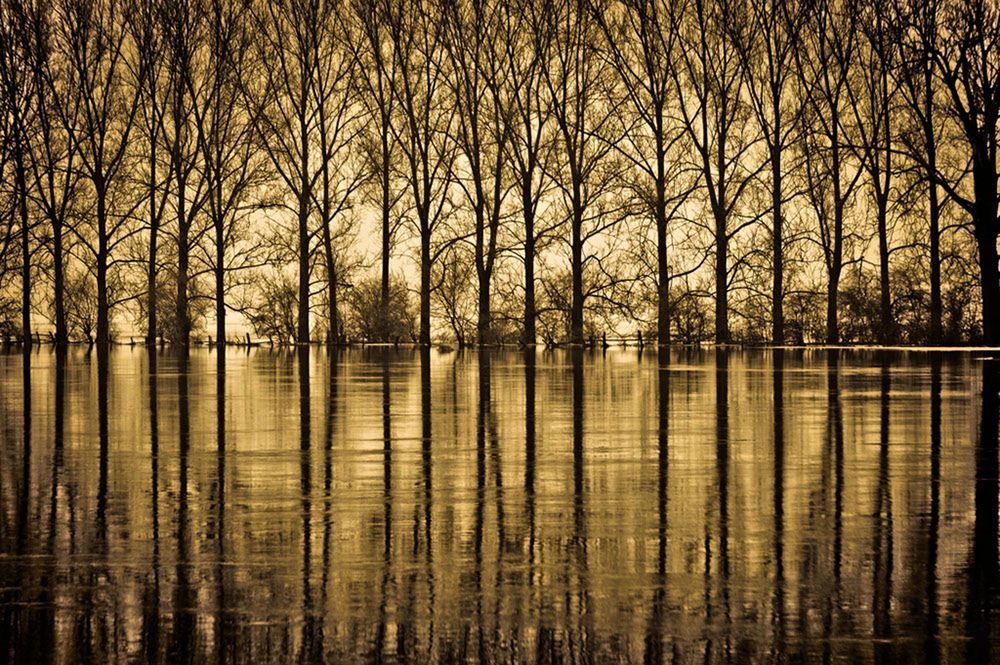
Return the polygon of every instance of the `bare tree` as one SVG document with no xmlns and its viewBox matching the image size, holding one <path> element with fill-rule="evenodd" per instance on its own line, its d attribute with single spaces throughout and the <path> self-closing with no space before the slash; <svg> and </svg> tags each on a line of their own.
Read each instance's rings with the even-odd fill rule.
<svg viewBox="0 0 1000 665">
<path fill-rule="evenodd" d="M 240 78 L 245 99 L 251 106 L 251 113 L 260 141 L 283 185 L 293 197 L 292 211 L 295 216 L 295 253 L 298 272 L 296 342 L 304 345 L 310 341 L 311 235 L 310 216 L 314 208 L 314 188 L 320 173 L 313 155 L 317 110 L 315 104 L 314 88 L 321 45 L 328 37 L 330 25 L 325 18 L 328 5 L 324 0 L 291 0 L 287 2 L 262 2 L 254 8 L 254 33 L 259 75 Z"/>
<path fill-rule="evenodd" d="M 175 310 L 172 334 L 173 340 L 181 346 L 188 346 L 192 327 L 190 307 L 191 253 L 199 244 L 206 229 L 196 227 L 199 211 L 205 203 L 206 180 L 197 170 L 200 165 L 198 107 L 206 103 L 208 78 L 200 66 L 199 52 L 204 46 L 209 21 L 206 16 L 206 8 L 200 0 L 170 0 L 160 5 L 161 19 L 165 50 L 168 111 L 163 135 L 170 155 L 172 188 L 176 226 L 175 235 L 177 258 Z"/>
<path fill-rule="evenodd" d="M 513 116 L 509 95 L 510 67 L 504 43 L 509 37 L 503 8 L 494 3 L 469 0 L 443 2 L 444 45 L 449 57 L 451 90 L 457 109 L 456 133 L 462 159 L 455 169 L 455 180 L 472 210 L 474 219 L 474 259 L 478 288 L 477 342 L 481 345 L 493 342 L 491 303 L 491 281 L 499 252 L 498 239 L 504 214 L 503 207 L 510 187 L 507 175 L 508 144 L 511 140 Z"/>
<path fill-rule="evenodd" d="M 821 0 L 812 6 L 802 31 L 803 45 L 796 52 L 801 89 L 806 101 L 806 123 L 800 146 L 804 154 L 807 197 L 817 217 L 818 240 L 827 274 L 826 343 L 833 344 L 840 342 L 838 304 L 839 285 L 845 266 L 849 261 L 845 256 L 845 214 L 863 172 L 861 167 L 850 164 L 849 138 L 845 136 L 847 108 L 851 69 L 857 46 L 856 13 L 843 11 L 838 0 Z"/>
<path fill-rule="evenodd" d="M 591 3 L 603 33 L 610 60 L 621 81 L 625 107 L 619 107 L 619 113 L 625 114 L 624 108 L 629 108 L 639 121 L 626 123 L 630 129 L 625 140 L 617 146 L 646 184 L 651 182 L 651 194 L 643 197 L 648 203 L 655 228 L 656 242 L 657 344 L 664 347 L 670 343 L 670 272 L 668 252 L 670 225 L 690 190 L 678 182 L 684 164 L 669 154 L 683 136 L 674 117 L 677 98 L 670 72 L 676 53 L 678 33 L 672 20 L 670 4 L 662 0 L 619 0 L 608 4 Z"/>
<path fill-rule="evenodd" d="M 784 204 L 789 196 L 785 185 L 786 157 L 793 142 L 798 138 L 800 130 L 799 120 L 803 106 L 795 97 L 795 53 L 800 44 L 800 32 L 805 15 L 805 4 L 796 0 L 789 2 L 767 0 L 757 3 L 746 3 L 747 22 L 731 21 L 728 25 L 745 74 L 745 88 L 766 149 L 770 173 L 771 253 L 771 342 L 777 345 L 784 343 L 785 255 L 789 238 L 785 234 Z"/>
<path fill-rule="evenodd" d="M 896 47 L 898 42 L 890 32 L 889 0 L 878 0 L 863 9 L 855 8 L 847 10 L 861 12 L 857 22 L 864 38 L 858 46 L 858 56 L 855 63 L 856 76 L 846 88 L 854 118 L 856 138 L 851 142 L 852 148 L 867 174 L 875 210 L 878 253 L 880 297 L 880 343 L 890 343 L 896 340 L 895 322 L 893 318 L 889 267 L 890 251 L 890 236 L 889 219 L 891 198 L 893 193 L 893 154 L 895 147 L 893 116 L 898 105 L 896 83 L 891 74 L 897 63 Z"/>
<path fill-rule="evenodd" d="M 391 254 L 401 217 L 392 213 L 404 190 L 393 188 L 394 140 L 392 127 L 396 98 L 394 93 L 398 63 L 388 27 L 382 19 L 381 3 L 365 0 L 356 0 L 353 4 L 353 16 L 358 26 L 358 39 L 351 40 L 355 53 L 360 102 L 371 120 L 369 132 L 360 134 L 358 138 L 365 149 L 378 191 L 375 199 L 381 216 L 380 287 L 382 310 L 381 317 L 385 318 L 390 298 L 390 270 Z"/>
<path fill-rule="evenodd" d="M 729 246 L 734 237 L 745 228 L 757 221 L 757 217 L 741 220 L 741 198 L 762 167 L 748 164 L 750 152 L 756 138 L 746 124 L 749 110 L 745 102 L 746 75 L 737 49 L 730 38 L 728 26 L 744 20 L 736 3 L 727 1 L 691 0 L 674 6 L 672 19 L 679 36 L 677 64 L 671 70 L 685 131 L 697 157 L 708 201 L 715 251 L 715 341 L 722 344 L 730 342 L 728 291 L 730 279 Z"/>
<path fill-rule="evenodd" d="M 68 342 L 68 329 L 65 300 L 65 277 L 70 241 L 68 227 L 73 209 L 78 173 L 75 167 L 73 137 L 76 127 L 78 110 L 64 89 L 66 84 L 65 63 L 56 60 L 51 8 L 49 3 L 40 1 L 27 6 L 31 37 L 31 66 L 34 83 L 37 126 L 32 140 L 28 142 L 32 180 L 32 199 L 43 215 L 49 230 L 44 236 L 51 259 L 51 276 L 53 287 L 54 341 L 58 346 Z"/>
<path fill-rule="evenodd" d="M 896 25 L 895 32 L 900 44 L 900 63 L 893 71 L 906 104 L 919 130 L 913 141 L 908 140 L 904 132 L 903 140 L 907 153 L 917 164 L 922 174 L 922 180 L 927 188 L 927 204 L 930 304 L 930 323 L 929 340 L 933 345 L 942 342 L 941 243 L 941 218 L 943 205 L 938 173 L 938 143 L 941 135 L 940 124 L 942 115 L 937 107 L 938 85 L 935 75 L 933 52 L 939 38 L 939 21 L 940 3 L 936 0 L 897 0 L 895 11 Z"/>
<path fill-rule="evenodd" d="M 145 175 L 143 183 L 147 199 L 147 241 L 145 250 L 146 276 L 146 345 L 153 346 L 160 332 L 158 314 L 158 276 L 160 269 L 159 242 L 164 213 L 170 197 L 169 178 L 173 170 L 168 152 L 166 168 L 160 169 L 161 154 L 159 149 L 164 140 L 164 124 L 167 108 L 167 81 L 164 71 L 165 50 L 163 30 L 159 9 L 150 3 L 142 3 L 137 8 L 135 19 L 132 23 L 133 36 L 139 58 L 134 83 L 141 91 L 140 111 Z"/>
<path fill-rule="evenodd" d="M 313 190 L 314 201 L 319 213 L 319 229 L 323 254 L 327 296 L 328 341 L 332 343 L 340 338 L 341 325 L 338 310 L 338 287 L 347 266 L 343 265 L 342 246 L 351 239 L 353 231 L 353 198 L 367 177 L 366 169 L 352 148 L 362 129 L 360 121 L 363 111 L 356 102 L 358 62 L 350 42 L 355 36 L 347 19 L 347 7 L 332 5 L 328 21 L 334 25 L 329 38 L 317 41 L 317 64 L 313 85 L 320 167 L 318 187 Z"/>
<path fill-rule="evenodd" d="M 394 57 L 398 67 L 394 90 L 400 114 L 399 122 L 392 125 L 395 141 L 404 160 L 419 242 L 420 296 L 419 319 L 419 343 L 424 347 L 430 345 L 432 273 L 433 265 L 452 243 L 448 242 L 435 244 L 450 207 L 447 194 L 454 147 L 448 139 L 455 112 L 454 105 L 445 96 L 446 79 L 440 54 L 445 31 L 439 16 L 431 14 L 428 6 L 403 0 L 385 0 L 383 7 L 383 19 L 389 27 Z"/>
<path fill-rule="evenodd" d="M 127 0 L 59 0 L 56 6 L 56 23 L 59 27 L 60 56 L 68 61 L 67 82 L 71 104 L 79 105 L 79 127 L 73 134 L 73 148 L 78 156 L 79 167 L 93 197 L 93 234 L 80 225 L 74 226 L 74 233 L 93 259 L 87 265 L 96 277 L 97 301 L 97 344 L 104 346 L 110 341 L 110 311 L 117 299 L 111 295 L 114 285 L 109 282 L 109 272 L 120 265 L 116 251 L 137 231 L 131 215 L 136 204 L 130 200 L 130 190 L 122 172 L 128 160 L 131 135 L 137 124 L 142 87 L 129 77 L 129 58 L 135 56 L 128 23 L 133 15 L 134 5 Z M 139 82 L 144 81 L 145 73 L 136 67 Z"/>
<path fill-rule="evenodd" d="M 203 261 L 212 273 L 215 281 L 215 310 L 216 342 L 221 348 L 226 342 L 226 299 L 228 275 L 257 266 L 261 252 L 260 244 L 245 242 L 250 213 L 254 208 L 251 197 L 266 175 L 250 113 L 254 110 L 233 102 L 238 96 L 240 76 L 245 76 L 252 61 L 249 55 L 254 34 L 249 29 L 249 11 L 243 3 L 229 0 L 212 0 L 208 9 L 207 52 L 211 66 L 203 75 L 208 79 L 204 86 L 204 102 L 194 106 L 201 167 L 205 181 L 206 207 L 212 231 L 211 251 L 204 251 Z"/>
<path fill-rule="evenodd" d="M 998 212 L 997 127 L 1000 116 L 1000 8 L 988 0 L 956 1 L 942 2 L 940 39 L 932 46 L 932 55 L 937 73 L 944 85 L 950 109 L 957 121 L 968 146 L 972 167 L 973 194 L 971 199 L 950 182 L 938 175 L 935 180 L 961 208 L 971 216 L 974 236 L 977 244 L 982 300 L 983 334 L 986 342 L 992 345 L 1000 344 L 1000 275 L 997 263 Z"/>
<path fill-rule="evenodd" d="M 35 113 L 36 79 L 32 71 L 33 32 L 27 6 L 19 0 L 5 0 L 0 6 L 0 81 L 4 103 L 3 112 L 7 114 L 8 147 L 13 167 L 13 198 L 20 244 L 21 300 L 21 340 L 26 349 L 31 343 L 31 237 L 32 226 L 29 216 L 29 189 L 28 172 L 30 161 L 30 145 Z"/>
<path fill-rule="evenodd" d="M 544 52 L 543 78 L 551 104 L 553 119 L 558 130 L 563 159 L 555 165 L 561 172 L 552 178 L 562 192 L 568 217 L 571 283 L 569 342 L 576 345 L 584 343 L 585 271 L 590 263 L 602 279 L 610 277 L 600 256 L 587 253 L 587 241 L 609 233 L 626 215 L 619 205 L 611 200 L 610 191 L 618 182 L 619 166 L 611 161 L 615 147 L 624 133 L 606 87 L 612 85 L 609 68 L 599 52 L 600 29 L 591 12 L 584 6 L 569 0 L 546 1 L 542 24 Z M 615 285 L 618 280 L 609 280 L 606 285 Z"/>
<path fill-rule="evenodd" d="M 512 106 L 511 133 L 508 149 L 520 199 L 522 222 L 520 233 L 523 239 L 524 285 L 522 335 L 522 343 L 528 346 L 535 345 L 538 310 L 536 303 L 536 256 L 549 235 L 562 224 L 558 217 L 551 223 L 538 225 L 540 206 L 543 198 L 552 185 L 549 175 L 557 141 L 553 140 L 552 111 L 543 77 L 546 65 L 543 23 L 546 11 L 531 0 L 508 3 L 502 15 L 505 25 L 507 59 L 510 67 L 510 102 Z"/>
</svg>

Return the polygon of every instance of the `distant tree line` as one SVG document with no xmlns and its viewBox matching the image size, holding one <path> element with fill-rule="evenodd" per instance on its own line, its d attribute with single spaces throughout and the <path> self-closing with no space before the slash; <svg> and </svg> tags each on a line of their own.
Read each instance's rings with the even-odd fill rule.
<svg viewBox="0 0 1000 665">
<path fill-rule="evenodd" d="M 75 0 L 0 0 L 0 334 L 30 343 L 39 320 L 56 344 L 85 339 L 104 344 L 123 329 L 185 346 L 195 336 L 226 343 L 226 321 L 238 316 L 260 337 L 282 342 L 365 340 L 431 342 L 432 335 L 469 343 L 582 343 L 604 330 L 653 341 L 938 343 L 974 340 L 1000 345 L 997 136 L 1000 107 L 1000 10 L 995 0 Z"/>
</svg>

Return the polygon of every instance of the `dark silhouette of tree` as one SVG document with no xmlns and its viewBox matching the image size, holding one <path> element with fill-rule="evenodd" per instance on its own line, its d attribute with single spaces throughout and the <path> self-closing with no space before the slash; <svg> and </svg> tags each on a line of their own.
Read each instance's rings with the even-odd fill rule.
<svg viewBox="0 0 1000 665">
<path fill-rule="evenodd" d="M 29 216 L 29 184 L 30 144 L 35 122 L 36 78 L 32 72 L 33 33 L 26 3 L 15 0 L 8 0 L 0 4 L 0 82 L 3 96 L 3 112 L 6 116 L 6 147 L 12 166 L 13 183 L 12 190 L 13 209 L 8 238 L 19 240 L 20 251 L 21 301 L 21 339 L 26 348 L 31 345 L 31 255 L 32 251 L 31 238 L 33 225 Z M 12 235 L 16 218 L 17 236 Z"/>
<path fill-rule="evenodd" d="M 392 125 L 396 108 L 395 87 L 398 63 L 387 27 L 381 19 L 380 3 L 367 0 L 356 0 L 353 4 L 353 12 L 360 36 L 352 41 L 358 69 L 358 96 L 371 121 L 369 132 L 362 132 L 358 137 L 372 167 L 373 180 L 377 186 L 376 202 L 381 216 L 380 278 L 383 311 L 388 308 L 391 295 L 390 271 L 391 253 L 402 216 L 393 216 L 393 211 L 405 189 L 393 187 L 395 154 Z M 389 316 L 385 310 L 381 316 Z"/>
<path fill-rule="evenodd" d="M 878 0 L 868 5 L 847 11 L 858 11 L 860 15 L 856 22 L 863 37 L 857 45 L 856 76 L 847 88 L 855 127 L 852 148 L 867 175 L 875 215 L 878 252 L 880 326 L 878 342 L 889 343 L 896 341 L 897 335 L 893 312 L 890 284 L 890 210 L 894 189 L 894 164 L 893 155 L 896 149 L 894 118 L 898 105 L 897 84 L 890 72 L 896 68 L 898 60 L 897 47 L 898 41 L 892 33 L 889 0 Z"/>
<path fill-rule="evenodd" d="M 806 3 L 795 0 L 788 2 L 768 0 L 758 3 L 748 3 L 745 9 L 747 21 L 730 21 L 728 25 L 744 71 L 745 89 L 766 150 L 770 174 L 771 256 L 771 343 L 779 345 L 785 341 L 784 297 L 785 293 L 785 256 L 790 239 L 785 234 L 785 204 L 790 195 L 785 184 L 788 156 L 794 143 L 800 136 L 800 121 L 803 105 L 795 96 L 796 50 L 800 44 L 800 34 L 806 15 Z"/>
<path fill-rule="evenodd" d="M 414 223 L 419 242 L 420 305 L 419 310 L 419 344 L 429 346 L 431 338 L 431 277 L 433 266 L 454 241 L 437 242 L 440 231 L 453 207 L 447 195 L 455 147 L 448 138 L 452 131 L 455 112 L 454 104 L 443 98 L 447 83 L 443 53 L 444 26 L 440 16 L 432 13 L 432 8 L 424 3 L 412 3 L 405 0 L 385 0 L 382 4 L 382 19 L 388 26 L 397 72 L 394 82 L 394 94 L 397 101 L 398 120 L 391 124 L 395 141 L 404 162 L 405 176 L 415 218 Z"/>
<path fill-rule="evenodd" d="M 899 40 L 899 65 L 892 70 L 898 82 L 901 94 L 918 129 L 911 139 L 905 131 L 902 136 L 905 151 L 917 164 L 921 172 L 921 179 L 927 190 L 927 222 L 930 296 L 929 313 L 930 322 L 929 341 L 933 344 L 941 343 L 943 332 L 942 278 L 941 221 L 943 204 L 938 173 L 938 144 L 941 134 L 942 115 L 938 106 L 941 98 L 938 91 L 939 83 L 935 76 L 933 53 L 939 38 L 939 13 L 940 5 L 939 1 L 897 0 L 894 10 L 896 24 L 894 30 Z"/>
<path fill-rule="evenodd" d="M 942 3 L 940 15 L 940 39 L 933 44 L 932 57 L 945 88 L 950 109 L 959 125 L 968 147 L 973 181 L 971 198 L 952 183 L 939 176 L 935 178 L 957 204 L 970 215 L 978 252 L 982 306 L 983 335 L 987 344 L 1000 344 L 1000 274 L 997 263 L 998 210 L 997 127 L 1000 116 L 1000 8 L 987 0 L 966 0 Z"/>
<path fill-rule="evenodd" d="M 510 64 L 504 44 L 508 39 L 505 12 L 499 3 L 459 0 L 443 3 L 444 48 L 448 55 L 449 82 L 456 109 L 455 135 L 461 157 L 453 167 L 453 179 L 472 211 L 474 220 L 473 243 L 478 295 L 477 341 L 480 345 L 493 343 L 491 301 L 491 283 L 499 250 L 498 239 L 504 214 L 503 207 L 510 187 L 507 175 L 508 145 L 511 140 L 513 116 L 509 95 Z"/>
<path fill-rule="evenodd" d="M 142 85 L 146 72 L 129 59 L 135 56 L 128 26 L 136 7 L 128 0 L 58 0 L 55 6 L 59 35 L 60 53 L 67 63 L 67 102 L 79 108 L 79 125 L 72 135 L 82 180 L 86 182 L 92 202 L 80 214 L 91 222 L 73 226 L 74 233 L 91 258 L 86 265 L 96 278 L 97 301 L 97 344 L 104 346 L 111 340 L 111 307 L 130 296 L 117 289 L 124 258 L 119 251 L 138 231 L 132 215 L 137 204 L 124 174 L 133 132 L 138 124 Z"/>
<path fill-rule="evenodd" d="M 845 244 L 848 240 L 845 217 L 863 171 L 860 167 L 850 163 L 849 139 L 846 135 L 848 94 L 852 64 L 857 46 L 856 13 L 842 11 L 841 5 L 834 0 L 820 0 L 811 6 L 802 33 L 802 46 L 796 50 L 796 62 L 802 93 L 806 102 L 804 134 L 799 146 L 803 153 L 806 197 L 816 216 L 816 242 L 820 246 L 827 275 L 826 294 L 826 343 L 833 344 L 840 343 L 838 296 L 843 269 L 854 260 L 845 256 Z"/>
<path fill-rule="evenodd" d="M 560 220 L 538 224 L 541 201 L 552 185 L 548 174 L 557 143 L 553 140 L 551 107 L 542 76 L 546 62 L 541 23 L 544 19 L 545 10 L 532 0 L 519 0 L 507 4 L 503 17 L 505 22 L 506 54 L 510 69 L 509 93 L 512 110 L 510 143 L 508 149 L 511 156 L 509 162 L 517 182 L 516 187 L 520 197 L 522 228 L 514 231 L 523 241 L 523 300 L 522 343 L 529 347 L 535 345 L 538 310 L 536 303 L 536 257 L 548 238 L 560 226 Z"/>
<path fill-rule="evenodd" d="M 199 106 L 206 104 L 208 78 L 199 65 L 199 51 L 203 48 L 209 23 L 204 4 L 199 0 L 168 0 L 160 5 L 161 20 L 164 45 L 167 116 L 163 135 L 170 157 L 177 257 L 175 310 L 173 324 L 170 334 L 172 340 L 183 347 L 189 344 L 192 325 L 189 303 L 192 272 L 192 253 L 200 243 L 207 230 L 206 224 L 199 225 L 199 214 L 207 199 L 206 184 L 209 180 L 196 171 L 200 165 L 199 143 L 202 131 L 198 124 Z"/>
<path fill-rule="evenodd" d="M 686 199 L 690 188 L 677 184 L 684 164 L 672 156 L 671 151 L 684 135 L 676 122 L 677 91 L 673 84 L 670 68 L 676 57 L 678 35 L 669 3 L 658 0 L 624 0 L 606 4 L 593 3 L 594 16 L 601 26 L 611 63 L 621 80 L 623 101 L 635 116 L 635 122 L 628 121 L 627 139 L 617 146 L 644 182 L 652 183 L 641 196 L 655 225 L 657 342 L 661 347 L 670 343 L 670 307 L 669 226 Z"/>
<path fill-rule="evenodd" d="M 551 104 L 553 118 L 558 131 L 561 154 L 555 161 L 553 180 L 561 192 L 568 222 L 571 284 L 569 343 L 580 346 L 584 341 L 585 273 L 590 263 L 606 285 L 614 282 L 600 256 L 588 252 L 588 241 L 604 236 L 622 220 L 623 212 L 619 202 L 612 200 L 611 191 L 620 169 L 612 153 L 622 134 L 617 115 L 605 88 L 612 83 L 609 68 L 597 48 L 601 35 L 598 23 L 586 7 L 571 1 L 554 0 L 544 3 L 544 14 L 540 23 L 544 57 L 543 78 Z"/>
<path fill-rule="evenodd" d="M 738 50 L 729 38 L 729 25 L 736 25 L 745 20 L 735 2 L 692 0 L 673 5 L 672 21 L 678 33 L 678 57 L 671 71 L 686 136 L 695 154 L 702 177 L 714 248 L 715 320 L 715 342 L 722 344 L 730 342 L 729 306 L 729 287 L 732 275 L 729 263 L 730 243 L 740 231 L 757 222 L 761 214 L 747 216 L 742 208 L 742 200 L 761 167 L 752 163 L 751 150 L 757 138 L 748 128 L 749 109 L 745 101 L 746 78 Z"/>
</svg>

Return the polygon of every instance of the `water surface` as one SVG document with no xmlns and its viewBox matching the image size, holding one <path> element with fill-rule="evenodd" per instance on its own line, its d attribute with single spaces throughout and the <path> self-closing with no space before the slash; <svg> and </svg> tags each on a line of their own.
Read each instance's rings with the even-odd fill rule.
<svg viewBox="0 0 1000 665">
<path fill-rule="evenodd" d="M 187 355 L 115 347 L 107 357 L 81 349 L 0 354 L 0 660 L 7 662 L 528 662 L 988 662 L 995 652 L 998 512 L 997 428 L 1000 364 L 971 353 L 675 350 L 668 356 L 634 351 L 441 353 L 383 349 L 327 351 L 194 350 Z"/>
</svg>

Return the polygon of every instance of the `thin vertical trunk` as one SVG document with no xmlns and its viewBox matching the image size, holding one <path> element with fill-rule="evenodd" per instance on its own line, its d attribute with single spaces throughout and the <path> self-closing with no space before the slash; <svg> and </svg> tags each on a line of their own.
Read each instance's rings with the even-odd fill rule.
<svg viewBox="0 0 1000 665">
<path fill-rule="evenodd" d="M 480 195 L 480 201 L 477 206 L 476 219 L 477 228 L 476 237 L 476 260 L 478 292 L 477 342 L 480 346 L 492 342 L 491 325 L 490 285 L 492 269 L 492 259 L 487 254 L 486 241 L 485 237 L 486 229 L 485 208 Z M 495 235 L 495 229 L 491 226 L 490 232 Z"/>
<path fill-rule="evenodd" d="M 584 340 L 583 323 L 583 287 L 582 273 L 583 265 L 582 256 L 583 242 L 582 235 L 583 213 L 580 201 L 581 194 L 580 190 L 581 186 L 578 181 L 574 186 L 574 208 L 572 222 L 572 255 L 571 259 L 572 275 L 572 293 L 570 339 L 571 344 L 582 345 Z"/>
<path fill-rule="evenodd" d="M 927 177 L 929 202 L 930 268 L 930 340 L 932 344 L 942 343 L 942 305 L 941 282 L 940 229 L 940 203 L 936 175 L 937 171 L 936 158 L 936 140 L 932 118 L 932 101 L 930 69 L 928 67 L 925 77 L 925 102 L 926 106 L 925 127 L 925 137 L 927 153 Z"/>
<path fill-rule="evenodd" d="M 176 333 L 176 342 L 183 347 L 188 347 L 190 334 L 188 307 L 188 281 L 190 241 L 189 237 L 190 227 L 186 209 L 186 177 L 183 173 L 183 167 L 180 162 L 178 146 L 175 156 L 177 164 L 177 202 L 178 236 L 177 240 L 178 252 L 177 289 L 175 319 Z M 179 139 L 175 134 L 175 140 Z"/>
<path fill-rule="evenodd" d="M 68 341 L 68 328 L 65 310 L 65 275 L 63 249 L 63 222 L 53 223 L 53 265 L 55 324 L 55 342 L 57 346 L 64 346 Z"/>
<path fill-rule="evenodd" d="M 391 204 L 390 181 L 390 166 L 389 161 L 390 153 L 388 116 L 382 113 L 381 142 L 382 153 L 381 172 L 382 220 L 381 271 L 381 306 L 382 317 L 386 316 L 390 292 L 390 244 L 391 240 L 390 211 Z"/>
<path fill-rule="evenodd" d="M 215 296 L 216 316 L 216 343 L 219 348 L 223 347 L 226 342 L 226 317 L 225 294 L 225 228 L 222 210 L 222 202 L 221 183 L 216 183 L 216 191 L 213 195 L 217 196 L 215 228 L 215 272 L 216 292 Z"/>
<path fill-rule="evenodd" d="M 728 244 L 728 236 L 726 226 L 726 218 L 724 213 L 716 212 L 716 233 L 715 280 L 716 286 L 715 315 L 716 323 L 715 340 L 717 344 L 729 344 L 728 305 L 728 271 L 727 266 Z"/>
<path fill-rule="evenodd" d="M 894 327 L 892 315 L 889 269 L 889 258 L 887 216 L 887 201 L 884 196 L 880 194 L 877 206 L 879 245 L 879 272 L 880 294 L 880 329 L 878 337 L 879 341 L 884 344 L 892 343 L 895 339 Z"/>
<path fill-rule="evenodd" d="M 337 306 L 337 280 L 335 260 L 333 250 L 330 226 L 329 177 L 327 171 L 328 167 L 325 158 L 323 166 L 324 173 L 323 214 L 322 213 L 324 255 L 328 294 L 328 320 L 329 324 L 328 339 L 328 344 L 335 344 L 339 342 L 339 320 Z"/>
<path fill-rule="evenodd" d="M 300 174 L 300 188 L 298 205 L 298 302 L 296 344 L 308 344 L 310 332 L 309 323 L 309 292 L 310 288 L 309 271 L 309 250 L 308 209 L 311 196 L 309 173 L 309 146 L 308 125 L 303 109 L 300 113 L 299 120 L 301 153 Z M 304 89 L 300 98 L 303 106 L 307 98 L 307 93 Z"/>
<path fill-rule="evenodd" d="M 884 165 L 880 166 L 882 181 L 881 185 L 876 184 L 879 190 L 877 194 L 879 246 L 880 282 L 880 338 L 882 343 L 892 343 L 896 341 L 895 325 L 893 321 L 889 269 L 888 209 L 891 183 L 891 136 L 887 63 L 883 62 L 883 66 L 880 74 L 881 92 L 883 107 L 881 120 L 885 153 Z M 876 166 L 882 163 L 877 148 L 873 153 Z M 878 170 L 875 178 L 879 177 Z"/>
<path fill-rule="evenodd" d="M 108 237 L 106 204 L 107 192 L 103 177 L 97 176 L 94 180 L 97 202 L 98 249 L 96 259 L 96 280 L 98 303 L 97 326 L 97 342 L 100 347 L 105 347 L 110 341 L 109 302 L 107 287 L 108 251 Z"/>
<path fill-rule="evenodd" d="M 669 299 L 669 275 L 667 245 L 666 188 L 666 173 L 662 101 L 657 116 L 656 136 L 657 168 L 655 185 L 656 193 L 656 203 L 655 218 L 657 238 L 657 343 L 660 348 L 670 344 Z"/>
<path fill-rule="evenodd" d="M 157 308 L 157 262 L 159 219 L 156 197 L 156 162 L 157 156 L 155 128 L 150 141 L 149 205 L 149 219 L 150 231 L 148 248 L 149 252 L 147 270 L 147 321 L 146 344 L 151 347 L 155 345 L 158 331 Z M 153 110 L 154 117 L 156 117 L 155 104 Z"/>
<path fill-rule="evenodd" d="M 834 110 L 832 122 L 832 158 L 834 222 L 831 264 L 828 268 L 826 332 L 826 343 L 831 344 L 838 344 L 840 340 L 839 335 L 839 320 L 838 301 L 839 285 L 842 269 L 844 201 L 840 177 L 841 164 L 838 127 L 839 115 Z"/>
<path fill-rule="evenodd" d="M 784 318 L 783 305 L 784 279 L 784 250 L 782 204 L 782 133 L 780 106 L 780 90 L 778 85 L 772 83 L 771 91 L 772 95 L 771 104 L 774 111 L 774 124 L 771 141 L 772 195 L 772 252 L 773 256 L 772 275 L 772 344 L 781 346 L 784 342 Z"/>
<path fill-rule="evenodd" d="M 991 346 L 1000 345 L 1000 275 L 998 272 L 997 235 L 997 186 L 995 153 L 983 139 L 973 147 L 973 172 L 975 196 L 974 213 L 974 229 L 979 252 L 979 262 L 982 297 L 982 312 L 984 341 Z"/>
<path fill-rule="evenodd" d="M 423 217 L 421 224 L 420 269 L 421 273 L 419 343 L 423 347 L 428 347 L 430 343 L 430 292 L 431 270 L 430 232 L 427 218 L 428 212 L 421 210 L 420 213 Z"/>
<path fill-rule="evenodd" d="M 189 345 L 190 333 L 188 298 L 188 289 L 190 253 L 190 224 L 186 203 L 187 172 L 181 157 L 183 128 L 183 86 L 181 80 L 176 80 L 173 105 L 173 160 L 177 187 L 176 210 L 178 228 L 177 241 L 178 265 L 177 269 L 175 311 L 175 328 L 174 341 L 184 349 Z"/>
<path fill-rule="evenodd" d="M 536 314 L 535 291 L 535 246 L 534 213 L 530 203 L 532 198 L 530 182 L 526 182 L 523 193 L 524 210 L 523 214 L 525 230 L 524 269 L 524 287 L 525 291 L 524 302 L 523 341 L 524 345 L 530 347 L 536 344 Z"/>
<path fill-rule="evenodd" d="M 24 138 L 19 119 L 15 118 L 17 136 L 15 140 L 15 182 L 18 201 L 21 235 L 21 293 L 22 343 L 26 349 L 31 345 L 31 300 L 30 277 L 31 256 L 30 251 L 30 229 L 27 202 L 28 195 L 26 171 L 24 161 Z"/>
</svg>

